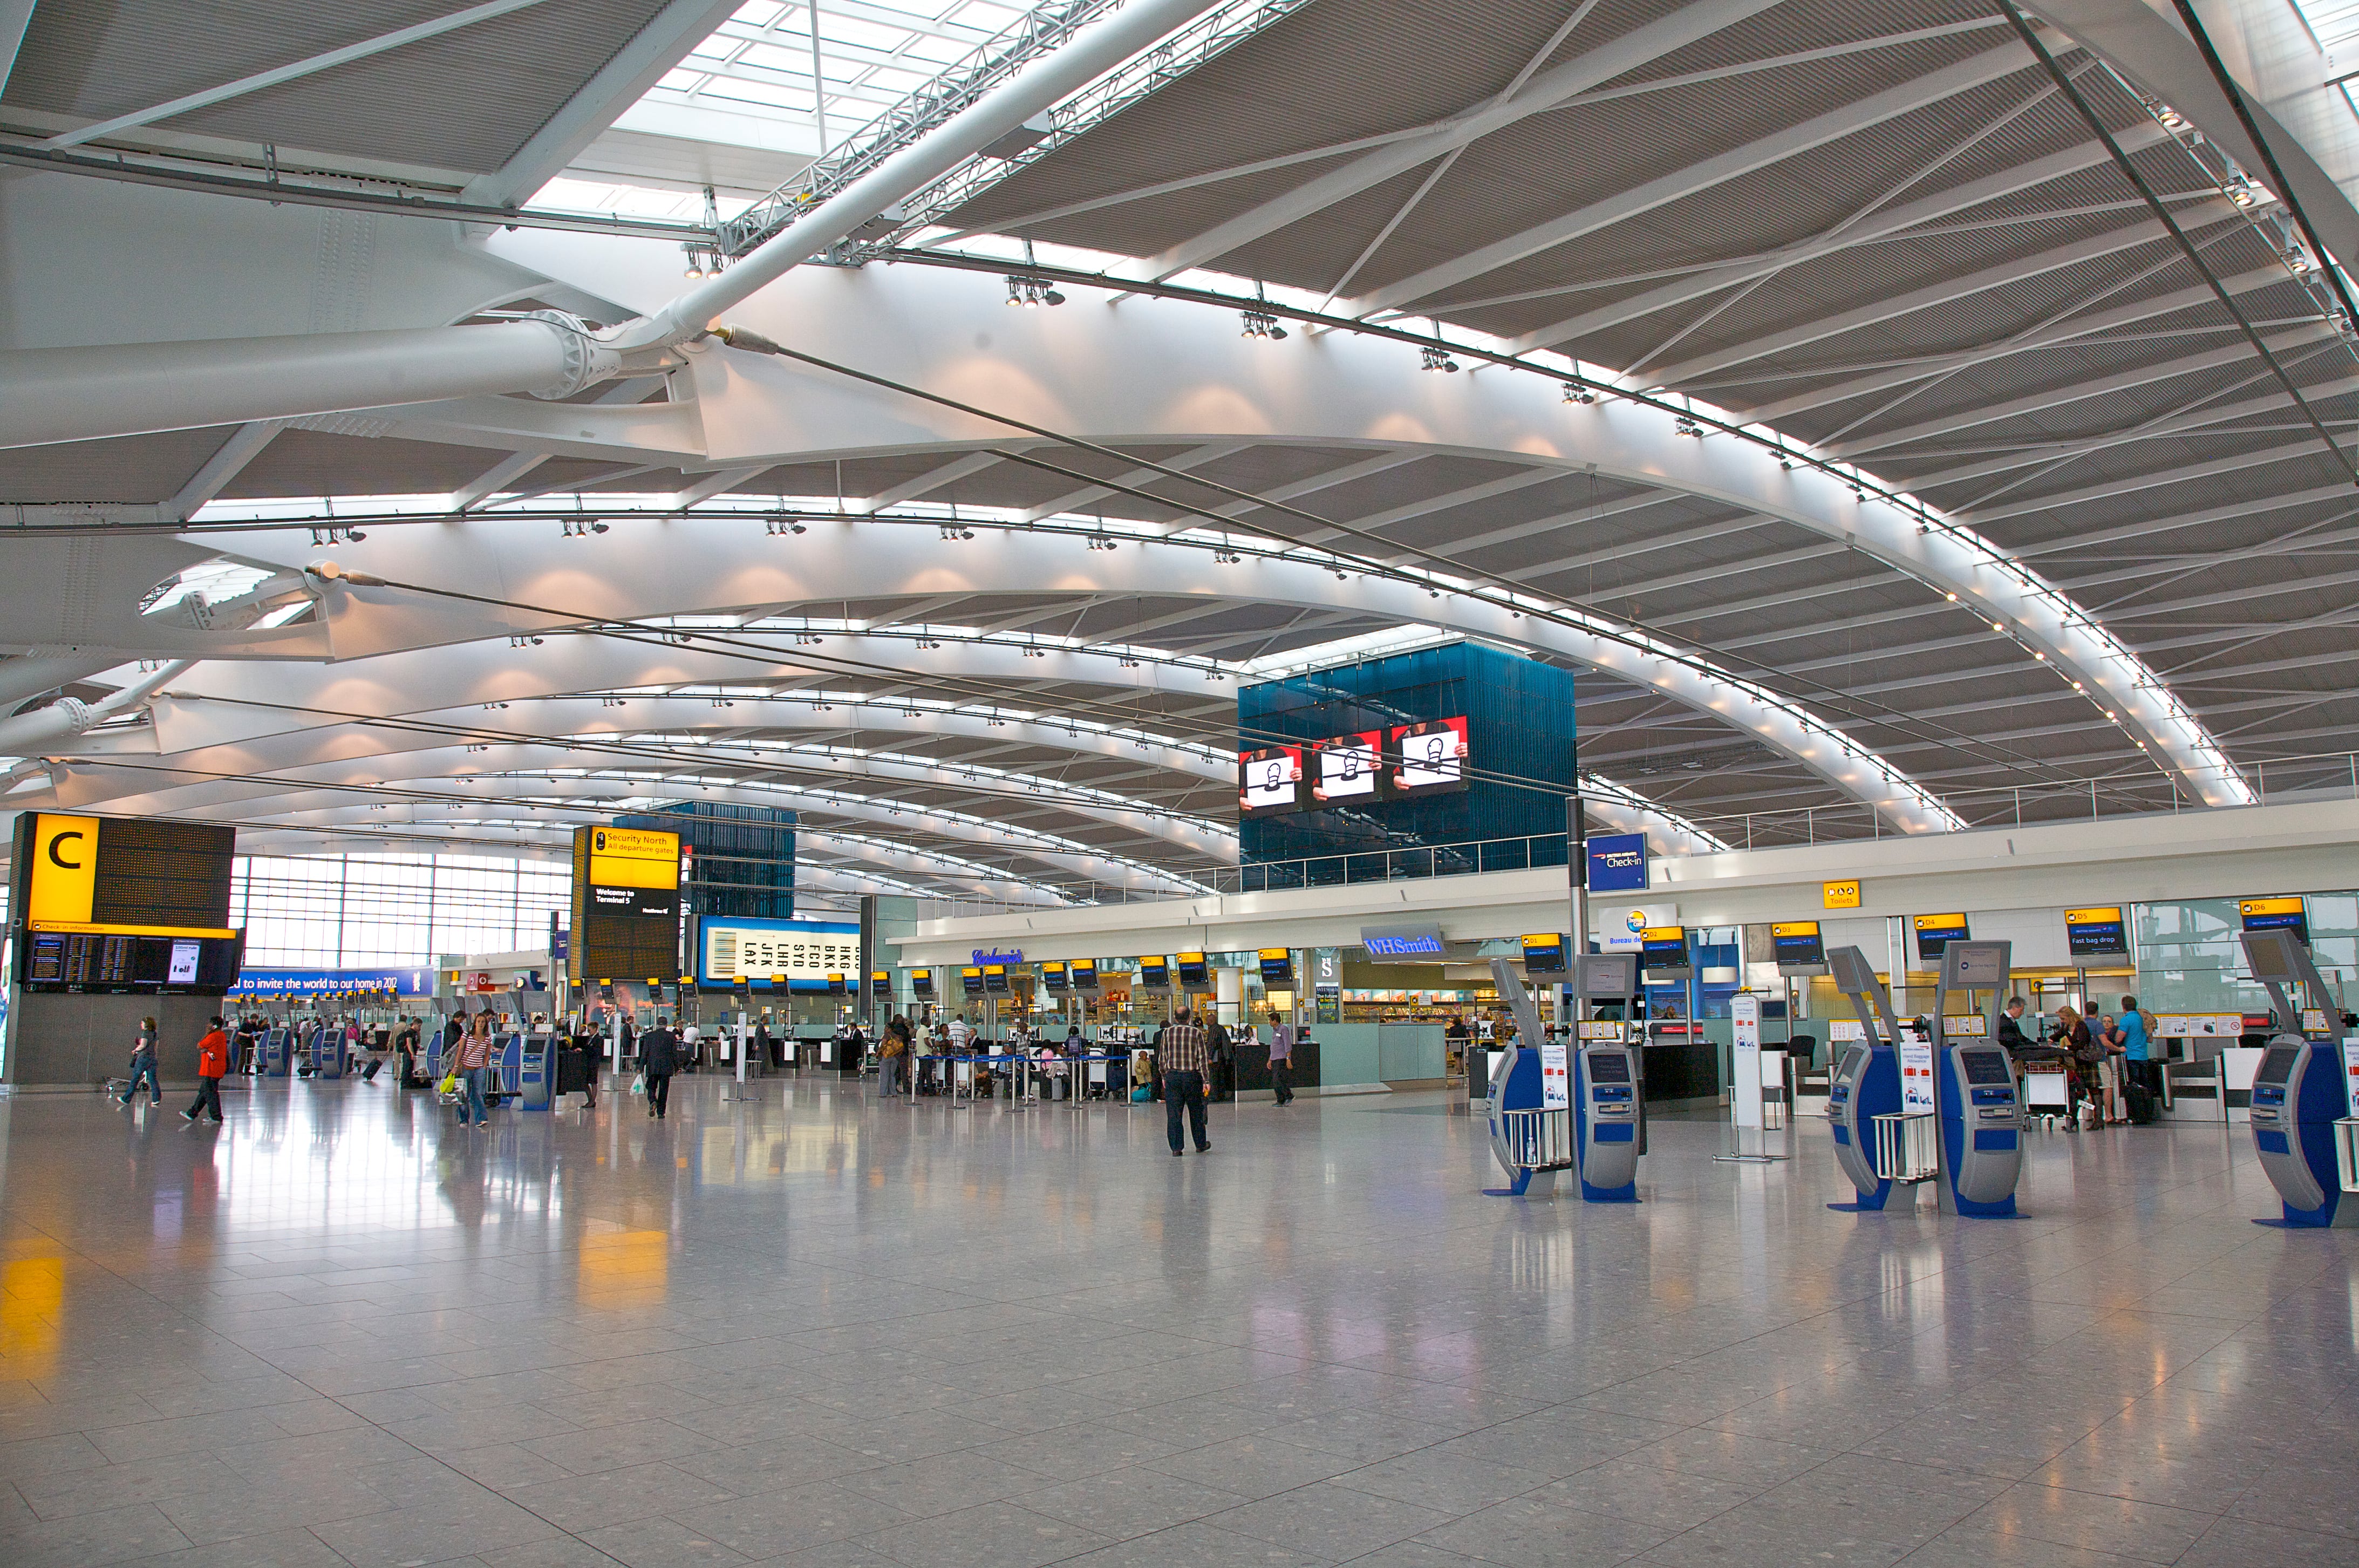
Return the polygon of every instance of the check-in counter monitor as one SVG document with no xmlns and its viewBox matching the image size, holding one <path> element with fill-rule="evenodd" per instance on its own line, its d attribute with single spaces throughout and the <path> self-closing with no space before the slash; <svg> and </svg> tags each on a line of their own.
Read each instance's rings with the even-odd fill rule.
<svg viewBox="0 0 2359 1568">
<path fill-rule="evenodd" d="M 2020 1095 L 2012 1062 L 2004 1050 L 1993 1045 L 1952 1045 L 1941 1050 L 1936 1087 L 1946 1177 L 1959 1214 L 1989 1217 L 2013 1214 L 2021 1158 L 2022 1112 Z"/>
<path fill-rule="evenodd" d="M 1593 1202 L 1636 1202 L 1635 1178 L 1639 1152 L 1640 1062 L 1635 1048 L 1614 1044 L 1589 1044 L 1575 1052 L 1580 1066 L 1573 1094 L 1580 1175 L 1583 1198 Z"/>
<path fill-rule="evenodd" d="M 2255 1079 L 2250 1099 L 2250 1123 L 2261 1164 L 2282 1201 L 2283 1219 L 2260 1222 L 2289 1227 L 2319 1227 L 2335 1225 L 2340 1208 L 2344 1226 L 2359 1224 L 2359 1205 L 2340 1206 L 2341 1184 L 2335 1146 L 2335 1121 L 2350 1115 L 2341 1044 L 2281 1034 L 2271 1038 Z"/>
<path fill-rule="evenodd" d="M 1873 1211 L 1884 1208 L 1893 1182 L 1875 1171 L 1875 1116 L 1899 1114 L 1903 1105 L 1897 1052 L 1891 1046 L 1855 1043 L 1847 1047 L 1830 1076 L 1828 1114 L 1839 1169 L 1859 1193 L 1855 1203 L 1830 1205 L 1844 1211 Z"/>
</svg>

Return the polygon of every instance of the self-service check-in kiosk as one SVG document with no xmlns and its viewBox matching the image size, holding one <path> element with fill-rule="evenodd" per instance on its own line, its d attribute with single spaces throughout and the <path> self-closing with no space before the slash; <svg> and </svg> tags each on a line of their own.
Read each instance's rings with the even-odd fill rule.
<svg viewBox="0 0 2359 1568">
<path fill-rule="evenodd" d="M 330 1024 L 321 1026 L 317 1031 L 311 1055 L 312 1077 L 322 1080 L 341 1080 L 344 1074 L 346 1040 L 342 1025 Z"/>
<path fill-rule="evenodd" d="M 288 1073 L 288 1056 L 292 1031 L 284 1026 L 269 1029 L 264 1035 L 257 1051 L 258 1059 L 257 1071 L 263 1076 L 283 1078 Z"/>
<path fill-rule="evenodd" d="M 1904 1110 L 1900 1068 L 1895 1042 L 1900 1039 L 1900 1028 L 1885 988 L 1861 950 L 1855 946 L 1828 951 L 1825 956 L 1832 977 L 1852 1003 L 1862 1031 L 1862 1040 L 1847 1045 L 1830 1074 L 1828 1114 L 1838 1166 L 1858 1192 L 1856 1202 L 1828 1205 L 1843 1212 L 1873 1212 L 1884 1209 L 1894 1183 L 1892 1170 L 1879 1170 L 1875 1155 L 1877 1117 L 1898 1117 Z"/>
<path fill-rule="evenodd" d="M 1931 1022 L 1939 1120 L 1942 1206 L 1967 1217 L 2007 1217 L 2017 1214 L 2015 1191 L 2020 1170 L 2023 1116 L 2021 1095 L 2011 1059 L 1995 1042 L 1995 1016 L 2011 979 L 2011 942 L 1951 940 L 1944 946 Z M 1952 1034 L 1953 1027 L 1944 1021 L 1951 995 L 1984 993 L 1983 1035 Z"/>
<path fill-rule="evenodd" d="M 554 1077 L 557 1068 L 555 1039 L 549 1035 L 534 1034 L 518 1037 L 520 1054 L 517 1083 L 520 1107 L 527 1111 L 546 1111 L 551 1107 L 554 1091 Z"/>
<path fill-rule="evenodd" d="M 520 1032 L 507 1035 L 495 1042 L 491 1062 L 493 1075 L 486 1086 L 490 1094 L 498 1098 L 514 1098 L 520 1094 L 526 1037 Z"/>
<path fill-rule="evenodd" d="M 2246 931 L 2240 934 L 2253 977 L 2269 992 L 2279 1020 L 2295 1024 L 2269 1038 L 2251 1091 L 2249 1119 L 2261 1164 L 2281 1200 L 2283 1217 L 2258 1219 L 2261 1225 L 2292 1228 L 2359 1227 L 2359 1204 L 2340 1203 L 2346 1183 L 2337 1149 L 2338 1127 L 2352 1117 L 2353 1083 L 2344 1049 L 2332 1031 L 2334 1000 L 2308 952 L 2289 929 Z"/>
<path fill-rule="evenodd" d="M 1582 1198 L 1592 1203 L 1637 1202 L 1635 1181 L 1640 1149 L 1640 1116 L 1643 1101 L 1643 1069 L 1637 1048 L 1627 1042 L 1628 1024 L 1614 1020 L 1582 1021 L 1574 1025 L 1572 1105 L 1575 1125 L 1575 1152 Z"/>
</svg>

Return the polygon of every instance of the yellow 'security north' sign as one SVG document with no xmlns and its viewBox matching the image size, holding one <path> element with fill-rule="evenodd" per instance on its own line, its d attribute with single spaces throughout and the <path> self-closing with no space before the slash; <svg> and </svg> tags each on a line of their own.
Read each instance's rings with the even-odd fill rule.
<svg viewBox="0 0 2359 1568">
<path fill-rule="evenodd" d="M 607 827 L 592 831 L 589 866 L 591 885 L 599 887 L 662 889 L 677 889 L 679 884 L 679 838 L 675 833 Z"/>
<path fill-rule="evenodd" d="M 1822 883 L 1822 907 L 1828 909 L 1855 909 L 1862 906 L 1861 883 L 1856 879 L 1839 880 Z"/>
</svg>

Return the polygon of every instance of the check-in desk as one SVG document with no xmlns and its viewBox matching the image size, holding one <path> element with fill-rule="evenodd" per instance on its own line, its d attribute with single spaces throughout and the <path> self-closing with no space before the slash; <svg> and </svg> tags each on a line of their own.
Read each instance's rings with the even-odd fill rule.
<svg viewBox="0 0 2359 1568">
<path fill-rule="evenodd" d="M 1268 1047 L 1262 1042 L 1237 1045 L 1234 1050 L 1235 1089 L 1241 1097 L 1251 1094 L 1274 1094 L 1269 1067 Z M 1288 1084 L 1297 1093 L 1319 1087 L 1321 1055 L 1319 1044 L 1314 1040 L 1298 1040 L 1291 1051 Z"/>
<path fill-rule="evenodd" d="M 1719 1047 L 1695 1025 L 1673 1025 L 1680 1032 L 1667 1032 L 1659 1025 L 1651 1027 L 1643 1052 L 1646 1098 L 1650 1104 L 1718 1097 L 1721 1092 Z"/>
</svg>

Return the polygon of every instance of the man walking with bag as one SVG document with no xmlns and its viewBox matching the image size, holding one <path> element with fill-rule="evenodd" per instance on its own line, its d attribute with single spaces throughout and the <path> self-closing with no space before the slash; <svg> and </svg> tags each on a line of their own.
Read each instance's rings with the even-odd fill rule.
<svg viewBox="0 0 2359 1568">
<path fill-rule="evenodd" d="M 1181 1115 L 1184 1105 L 1195 1147 L 1199 1154 L 1211 1150 L 1207 1134 L 1206 1078 L 1209 1066 L 1209 1038 L 1183 1008 L 1162 1032 L 1157 1050 L 1166 1106 L 1168 1138 L 1173 1158 L 1183 1156 Z"/>
<path fill-rule="evenodd" d="M 1292 1103 L 1294 1096 L 1290 1084 L 1291 1055 L 1295 1034 L 1290 1023 L 1282 1018 L 1274 1022 L 1268 1056 L 1270 1079 L 1277 1105 L 1285 1105 Z"/>
<path fill-rule="evenodd" d="M 670 1019 L 658 1018 L 658 1026 L 640 1036 L 639 1048 L 648 1115 L 661 1120 L 667 1116 L 669 1080 L 678 1067 L 679 1045 L 669 1026 Z"/>
</svg>

